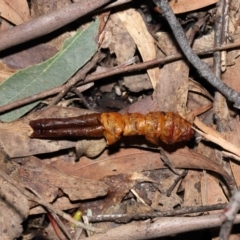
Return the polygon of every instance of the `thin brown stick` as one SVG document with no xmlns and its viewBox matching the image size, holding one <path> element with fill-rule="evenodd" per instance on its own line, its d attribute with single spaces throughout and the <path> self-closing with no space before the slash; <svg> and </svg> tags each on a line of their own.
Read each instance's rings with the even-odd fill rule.
<svg viewBox="0 0 240 240">
<path fill-rule="evenodd" d="M 81 98 L 82 102 L 86 108 L 93 111 L 94 110 L 86 100 L 82 93 L 76 88 L 72 88 L 72 92 L 74 92 L 77 96 Z"/>
<path fill-rule="evenodd" d="M 228 240 L 231 232 L 232 226 L 234 222 L 234 219 L 236 219 L 237 214 L 240 208 L 240 189 L 238 189 L 233 195 L 230 200 L 230 201 L 226 207 L 224 212 L 223 213 L 222 217 L 223 221 L 220 232 L 219 237 L 220 240 Z"/>
<path fill-rule="evenodd" d="M 113 0 L 92 0 L 84 1 L 86 0 L 81 0 L 75 3 L 74 3 L 67 6 L 45 15 L 39 17 L 9 29 L 1 32 L 0 45 L 0 49 L 1 51 L 16 45 L 36 38 L 47 34 L 66 25 L 83 16 L 103 6 L 112 1 Z"/>
<path fill-rule="evenodd" d="M 228 0 L 221 0 L 215 5 L 217 6 L 216 11 L 215 28 L 214 45 L 219 46 L 223 45 L 227 43 L 228 26 L 229 18 L 229 5 L 230 5 Z M 230 117 L 226 99 L 220 92 L 216 91 L 214 96 L 213 109 L 216 121 L 217 129 L 219 132 L 223 132 L 228 131 L 229 125 L 228 121 Z M 214 65 L 213 67 L 215 75 L 222 81 L 221 76 L 222 78 L 222 74 L 226 69 L 226 51 L 218 51 L 213 54 L 213 61 Z M 222 157 L 219 158 L 220 154 L 216 154 L 217 160 L 221 165 L 222 162 Z"/>
<path fill-rule="evenodd" d="M 164 217 L 175 216 L 179 215 L 195 213 L 206 212 L 224 209 L 226 206 L 226 204 L 216 204 L 214 205 L 199 206 L 185 207 L 180 209 L 174 210 L 164 211 L 154 212 L 140 213 L 132 215 L 128 214 L 122 214 L 104 215 L 88 216 L 89 223 L 90 222 L 101 222 L 105 221 L 124 222 L 134 220 L 141 220 L 149 218 Z"/>
<path fill-rule="evenodd" d="M 164 16 L 167 20 L 178 43 L 181 49 L 185 56 L 188 60 L 195 68 L 203 78 L 207 81 L 226 97 L 229 101 L 233 102 L 235 108 L 240 109 L 240 93 L 231 88 L 221 81 L 211 70 L 207 64 L 200 60 L 200 58 L 194 53 L 192 49 L 189 45 L 182 27 L 173 12 L 169 4 L 168 0 L 153 0 L 156 4 L 161 10 Z"/>
<path fill-rule="evenodd" d="M 70 234 L 67 229 L 66 227 L 58 216 L 54 213 L 48 213 L 47 215 L 49 220 L 50 220 L 51 223 L 56 235 L 57 235 L 59 239 L 61 239 L 62 233 L 66 236 L 68 240 L 71 240 L 71 238 Z"/>
<path fill-rule="evenodd" d="M 164 151 L 162 147 L 159 146 L 158 148 L 160 153 L 160 157 L 161 159 L 164 163 L 164 165 L 165 165 L 174 173 L 179 176 L 180 175 L 182 174 L 179 172 L 178 171 L 172 164 L 167 156 Z"/>
<path fill-rule="evenodd" d="M 97 74 L 92 74 L 88 76 L 84 82 L 85 83 L 91 82 L 97 80 L 115 75 L 120 74 L 127 72 L 137 71 L 154 67 L 160 64 L 164 64 L 178 60 L 182 59 L 183 55 L 180 53 L 161 58 L 155 59 L 141 63 L 130 66 L 126 66 L 120 67 L 119 68 L 115 67 L 105 72 L 105 71 L 101 73 Z M 240 42 L 236 43 L 235 43 L 218 47 L 213 47 L 208 49 L 196 51 L 195 53 L 200 56 L 206 55 L 215 52 L 215 51 L 224 50 L 240 47 Z"/>
<path fill-rule="evenodd" d="M 172 192 L 180 180 L 186 176 L 188 172 L 187 170 L 183 170 L 181 174 L 175 179 L 173 184 L 171 185 L 167 191 L 166 196 L 170 197 Z"/>
<path fill-rule="evenodd" d="M 222 214 L 211 214 L 211 215 L 192 217 L 177 217 L 157 218 L 152 220 L 144 221 L 134 221 L 128 224 L 122 225 L 113 229 L 108 230 L 105 234 L 97 234 L 88 238 L 82 238 L 88 240 L 109 240 L 116 239 L 133 240 L 158 239 L 159 237 L 175 235 L 180 233 L 193 231 L 196 230 L 207 229 L 215 227 L 221 226 L 222 222 L 221 217 Z M 233 223 L 240 223 L 240 215 L 237 215 Z"/>
<path fill-rule="evenodd" d="M 32 193 L 30 191 L 26 190 L 26 187 L 21 183 L 16 181 L 1 170 L 0 171 L 0 177 L 1 177 L 18 189 L 19 191 L 29 199 L 43 206 L 49 210 L 51 212 L 53 212 L 58 215 L 62 217 L 71 223 L 75 224 L 77 226 L 93 232 L 103 233 L 105 231 L 102 229 L 96 228 L 85 224 L 74 219 L 68 214 L 60 210 L 59 210 L 49 203 L 43 200 L 37 192 L 36 196 Z M 35 189 L 34 192 L 35 194 Z"/>
<path fill-rule="evenodd" d="M 94 68 L 99 60 L 102 59 L 102 54 L 98 51 L 88 63 L 81 69 L 65 84 L 60 92 L 51 102 L 48 106 L 50 107 L 51 106 L 57 104 L 74 85 L 76 85 L 76 83 L 84 79 L 87 73 L 93 68 Z"/>
<path fill-rule="evenodd" d="M 89 75 L 84 82 L 83 82 L 78 85 L 83 85 L 87 83 L 99 80 L 108 77 L 127 72 L 140 71 L 138 70 L 146 69 L 157 66 L 157 65 L 172 62 L 183 58 L 183 55 L 179 53 L 179 54 L 172 55 L 162 58 L 152 60 L 137 64 L 130 66 L 115 67 L 106 71 L 102 73 Z M 30 97 L 25 98 L 2 106 L 0 108 L 0 113 L 2 113 L 29 103 L 34 102 L 38 100 L 43 99 L 52 95 L 56 94 L 60 92 L 64 89 L 64 86 L 60 86 L 43 92 Z M 208 49 L 196 51 L 196 54 L 200 56 L 212 53 L 216 51 L 223 50 L 233 49 L 238 47 L 240 46 L 240 42 L 236 42 L 238 43 L 233 43 L 219 47 L 213 47 Z"/>
</svg>

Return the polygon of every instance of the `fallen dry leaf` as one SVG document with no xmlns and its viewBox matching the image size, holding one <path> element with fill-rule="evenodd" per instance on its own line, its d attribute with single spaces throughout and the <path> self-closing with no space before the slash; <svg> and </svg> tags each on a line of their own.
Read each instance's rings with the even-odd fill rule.
<svg viewBox="0 0 240 240">
<path fill-rule="evenodd" d="M 116 57 L 116 62 L 117 64 L 121 64 L 133 57 L 136 50 L 136 45 L 121 21 L 116 13 L 115 14 L 111 14 L 108 21 L 102 34 L 104 35 L 104 40 L 101 46 L 103 48 L 109 48 L 110 52 L 111 53 L 115 53 Z"/>
<path fill-rule="evenodd" d="M 119 149 L 118 152 L 112 153 L 108 152 L 112 149 L 106 150 L 95 160 L 91 160 L 86 157 L 82 157 L 78 163 L 73 166 L 66 163 L 62 161 L 57 161 L 50 163 L 54 166 L 67 174 L 71 174 L 77 176 L 81 176 L 87 179 L 99 180 L 106 176 L 115 175 L 122 173 L 133 172 L 137 172 L 149 170 L 167 168 L 162 161 L 158 152 L 153 152 L 139 149 L 129 148 L 126 149 Z M 224 178 L 229 185 L 233 185 L 232 179 L 226 171 L 220 165 L 208 158 L 194 151 L 184 148 L 171 153 L 166 153 L 171 162 L 175 168 L 200 169 L 204 169 L 216 172 L 224 177 Z"/>
<path fill-rule="evenodd" d="M 106 197 L 98 199 L 94 201 L 88 201 L 82 202 L 80 208 L 79 208 L 81 212 L 86 213 L 90 208 L 93 215 L 106 214 L 135 214 L 138 212 L 148 212 L 154 210 L 150 206 L 144 205 L 135 204 L 131 201 L 124 202 L 124 198 L 136 184 L 144 182 L 155 182 L 152 178 L 147 177 L 140 173 L 129 173 L 127 174 L 120 174 L 112 176 L 108 176 L 102 179 L 109 187 L 109 191 Z M 115 222 L 105 222 L 101 223 L 98 223 L 98 227 L 101 227 L 105 229 L 110 229 L 116 226 Z M 130 219 L 127 217 L 125 218 L 121 218 L 118 222 L 129 222 Z M 119 203 L 123 202 L 123 204 Z"/>
<path fill-rule="evenodd" d="M 167 194 L 169 190 L 175 182 L 176 181 L 180 182 L 177 180 L 179 176 L 168 168 L 165 169 L 162 169 L 154 170 L 152 173 L 155 177 L 158 182 L 158 189 L 159 189 L 161 193 L 163 193 Z M 181 175 L 181 171 L 177 171 L 180 173 Z M 150 171 L 149 171 L 150 173 L 152 172 Z M 174 190 L 175 192 L 175 187 Z"/>
<path fill-rule="evenodd" d="M 180 205 L 184 202 L 183 201 L 176 193 L 176 191 L 173 191 L 170 196 L 166 196 L 166 194 L 163 194 L 157 191 L 156 191 L 154 195 L 155 195 L 153 200 L 153 204 L 151 206 L 154 210 L 161 211 L 165 211 L 172 210 L 177 206 L 182 206 Z"/>
<path fill-rule="evenodd" d="M 230 161 L 230 165 L 235 181 L 238 188 L 240 187 L 240 175 L 239 177 L 240 166 L 238 162 L 236 162 L 233 160 L 234 161 Z"/>
<path fill-rule="evenodd" d="M 58 197 L 52 204 L 56 209 L 67 210 L 77 208 L 81 206 L 81 203 L 78 201 L 71 201 L 68 196 L 63 196 L 65 195 Z M 37 204 L 33 203 L 33 206 L 30 207 L 29 215 L 34 215 L 38 214 L 47 213 L 47 212 L 46 208 L 40 205 L 35 205 Z"/>
<path fill-rule="evenodd" d="M 239 119 L 237 118 L 235 119 L 234 119 L 230 122 L 231 128 L 232 131 L 226 133 L 226 139 L 230 142 L 236 146 L 239 146 L 240 142 L 240 130 Z M 230 164 L 233 175 L 237 186 L 238 188 L 240 185 L 240 174 L 239 176 L 240 167 L 239 158 L 237 161 L 233 159 L 233 160 L 230 161 Z"/>
<path fill-rule="evenodd" d="M 58 197 L 58 190 L 61 189 L 72 201 L 88 199 L 94 198 L 106 195 L 108 190 L 108 186 L 105 183 L 97 181 L 85 179 L 81 177 L 77 177 L 72 175 L 68 175 L 56 169 L 52 166 L 34 157 L 29 157 L 19 166 L 18 171 L 19 177 L 23 183 L 31 189 L 33 189 L 39 193 L 45 201 L 51 202 Z"/>
<path fill-rule="evenodd" d="M 234 89 L 235 91 L 240 92 L 240 86 L 239 79 L 240 75 L 239 70 L 240 62 L 240 58 L 237 58 L 235 61 L 235 65 L 233 66 L 228 67 L 227 71 L 222 75 L 222 78 L 225 83 L 230 87 Z"/>
<path fill-rule="evenodd" d="M 150 60 L 152 60 L 156 58 L 156 52 L 154 40 L 152 36 L 149 32 L 143 19 L 139 12 L 138 12 L 134 9 L 130 9 L 117 13 L 119 17 L 123 23 L 125 27 L 134 40 L 141 55 L 143 60 L 145 61 Z M 159 78 L 160 73 L 160 69 L 158 68 L 147 69 L 147 71 L 150 79 L 152 83 L 153 88 L 155 88 Z"/>
<path fill-rule="evenodd" d="M 90 208 L 94 214 L 94 215 L 101 214 L 105 213 L 108 209 L 114 205 L 119 204 L 130 190 L 132 188 L 138 183 L 145 182 L 154 182 L 154 180 L 148 177 L 147 177 L 140 173 L 133 172 L 131 173 L 126 173 L 109 176 L 104 177 L 104 178 L 100 180 L 104 182 L 108 185 L 109 189 L 107 196 L 103 199 L 100 199 L 93 202 L 90 202 L 82 203 L 80 209 L 84 212 L 88 209 Z"/>
<path fill-rule="evenodd" d="M 12 69 L 7 66 L 1 61 L 0 62 L 0 84 L 13 74 L 15 73 L 15 70 Z"/>
<path fill-rule="evenodd" d="M 196 0 L 178 0 L 176 1 L 170 1 L 170 5 L 172 8 L 175 14 L 183 13 L 186 12 L 195 10 L 208 6 L 217 2 L 219 1 L 217 0 L 200 0 L 202 1 Z"/>
<path fill-rule="evenodd" d="M 1 227 L 0 238 L 8 240 L 9 239 L 14 239 L 20 236 L 23 230 L 22 226 L 22 222 L 27 218 L 29 209 L 28 205 L 28 201 L 26 197 L 21 194 L 18 189 L 10 184 L 6 181 L 4 179 L 0 178 L 0 209 L 1 213 L 0 222 Z"/>
<path fill-rule="evenodd" d="M 22 233 L 23 229 L 22 222 L 27 218 L 29 210 L 28 200 L 16 187 L 12 185 L 4 179 L 0 177 L 0 213 L 1 211 L 0 223 L 1 229 L 0 234 L 0 238 L 4 240 L 14 239 L 19 237 Z M 15 168 L 6 156 L 0 151 L 0 169 L 6 174 L 11 173 Z"/>
<path fill-rule="evenodd" d="M 197 150 L 198 153 L 202 154 L 207 157 L 211 159 L 211 160 L 219 163 L 216 157 L 216 152 L 214 148 L 208 144 L 202 141 L 201 141 L 198 146 L 196 150 Z"/>
<path fill-rule="evenodd" d="M 122 113 L 120 114 L 127 113 L 131 113 L 138 112 L 142 114 L 145 114 L 149 112 L 159 111 L 160 110 L 158 104 L 155 99 L 152 98 L 152 96 L 148 96 L 132 104 L 128 107 L 125 108 L 118 112 Z"/>
<path fill-rule="evenodd" d="M 240 169 L 239 158 L 236 157 L 239 156 L 239 149 L 238 147 L 240 143 L 240 123 L 238 118 L 231 120 L 229 123 L 231 127 L 231 131 L 225 133 L 226 137 L 225 137 L 215 130 L 211 128 L 208 127 L 201 122 L 197 119 L 195 119 L 195 122 L 198 127 L 205 132 L 208 133 L 207 136 L 211 140 L 217 144 L 218 144 L 228 151 L 232 152 L 237 155 L 232 156 L 234 160 L 230 161 L 230 165 L 232 170 L 233 176 L 235 180 L 238 187 L 239 187 L 240 183 L 240 179 L 239 174 Z M 211 147 L 210 151 L 213 151 Z M 204 151 L 206 154 L 206 149 Z M 212 156 L 211 159 L 213 159 Z"/>
<path fill-rule="evenodd" d="M 103 200 L 103 209 L 102 213 L 107 209 L 114 204 L 120 203 L 125 195 L 130 191 L 130 189 L 134 187 L 137 183 L 144 182 L 154 182 L 154 180 L 148 177 L 147 177 L 140 173 L 135 172 L 129 173 L 120 174 L 112 176 L 107 176 L 100 180 L 104 182 L 109 186 L 108 196 Z"/>
<path fill-rule="evenodd" d="M 224 139 L 224 138 L 220 133 L 213 129 L 209 127 L 202 123 L 196 118 L 194 122 L 194 123 L 198 128 L 202 130 L 202 131 L 200 131 L 196 129 L 194 130 L 197 132 L 205 138 L 214 143 L 220 146 L 224 149 L 237 155 L 238 156 L 240 156 L 240 151 L 239 147 Z M 203 130 L 205 132 L 202 132 Z"/>
<path fill-rule="evenodd" d="M 201 187 L 202 201 L 203 205 L 210 205 L 222 203 L 226 203 L 228 202 L 222 188 L 220 187 L 219 183 L 215 181 L 212 177 L 207 174 L 205 174 L 202 176 L 201 183 Z M 218 213 L 223 211 L 221 210 L 215 210 L 217 211 L 213 211 L 213 213 Z"/>
<path fill-rule="evenodd" d="M 188 93 L 188 87 L 189 67 L 184 60 L 181 60 L 166 64 L 161 69 L 159 80 L 157 83 L 156 88 L 153 94 L 154 101 L 156 101 L 160 111 L 172 111 L 176 112 L 182 116 L 186 118 L 186 105 Z M 158 33 L 157 35 L 159 44 L 166 54 L 169 55 L 175 54 L 179 52 L 178 48 L 173 40 L 171 35 L 167 33 Z M 172 97 L 170 101 L 169 96 L 174 96 L 174 98 Z"/>
<path fill-rule="evenodd" d="M 224 137 L 221 133 L 210 127 L 209 127 L 202 122 L 197 118 L 195 118 L 194 124 L 202 131 L 211 135 L 212 135 L 217 138 L 221 138 L 224 139 Z"/>
<path fill-rule="evenodd" d="M 156 191 L 151 194 L 150 193 L 146 194 L 149 196 L 150 195 L 152 197 L 148 197 L 151 201 L 152 202 L 151 206 L 154 210 L 163 211 L 173 210 L 176 206 L 181 206 L 183 202 L 182 198 L 177 194 L 178 189 L 181 182 L 182 181 L 178 181 L 173 190 L 172 190 L 170 195 L 167 194 L 169 190 L 175 182 L 177 177 L 175 173 L 168 169 L 163 170 L 158 173 L 162 175 L 159 177 L 160 181 L 159 185 L 158 186 L 159 191 Z"/>
<path fill-rule="evenodd" d="M 23 69 L 40 63 L 52 57 L 57 53 L 57 49 L 49 44 L 40 44 L 35 46 L 29 47 L 20 51 L 14 52 L 2 58 L 3 62 L 9 67 L 13 69 Z"/>
<path fill-rule="evenodd" d="M 189 78 L 189 83 L 188 87 L 189 91 L 190 91 L 194 92 L 199 93 L 207 98 L 211 100 L 213 100 L 213 98 L 209 92 L 201 85 L 200 84 L 200 83 L 193 80 L 194 79 Z"/>
<path fill-rule="evenodd" d="M 198 171 L 190 170 L 189 170 L 181 185 L 182 190 L 184 190 L 184 197 L 183 206 L 202 206 L 201 191 L 201 184 L 200 186 L 201 175 L 202 173 Z"/>
<path fill-rule="evenodd" d="M 132 92 L 140 92 L 140 91 L 152 89 L 152 85 L 150 81 L 149 80 L 147 73 L 143 73 L 137 74 L 139 73 L 133 73 L 135 74 L 131 74 L 124 76 L 124 85 Z"/>
<path fill-rule="evenodd" d="M 11 0 L 2 0 L 1 2 L 0 0 L 1 17 L 2 17 L 13 23 L 17 25 L 21 24 L 29 20 L 30 20 L 30 14 L 28 4 L 26 0 L 17 0 L 19 1 Z"/>
</svg>

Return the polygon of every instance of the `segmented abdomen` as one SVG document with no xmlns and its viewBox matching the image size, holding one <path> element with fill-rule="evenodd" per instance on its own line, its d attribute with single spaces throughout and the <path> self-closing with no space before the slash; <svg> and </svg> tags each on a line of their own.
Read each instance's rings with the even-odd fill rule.
<svg viewBox="0 0 240 240">
<path fill-rule="evenodd" d="M 188 140 L 193 137 L 194 131 L 191 127 L 190 123 L 177 114 L 173 112 L 150 112 L 149 114 L 143 115 L 139 113 L 130 113 L 123 115 L 116 113 L 102 113 L 100 119 L 100 120 L 103 125 L 104 129 L 103 133 L 109 145 L 114 143 L 120 139 L 121 135 L 127 136 L 138 135 L 145 135 L 146 139 L 152 143 L 158 145 L 161 141 L 165 143 L 170 144 L 174 143 Z"/>
</svg>

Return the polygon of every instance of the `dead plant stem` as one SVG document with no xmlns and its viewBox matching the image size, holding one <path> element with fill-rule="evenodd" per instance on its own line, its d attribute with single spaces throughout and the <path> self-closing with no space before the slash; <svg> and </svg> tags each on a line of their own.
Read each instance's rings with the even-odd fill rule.
<svg viewBox="0 0 240 240">
<path fill-rule="evenodd" d="M 223 217 L 224 221 L 221 227 L 219 236 L 219 240 L 228 240 L 231 232 L 232 226 L 234 222 L 234 219 L 236 219 L 237 214 L 240 208 L 240 189 L 238 189 L 233 195 L 230 200 L 223 213 Z"/>
<path fill-rule="evenodd" d="M 54 99 L 50 102 L 49 107 L 57 104 L 67 92 L 77 84 L 77 83 L 85 78 L 87 73 L 93 68 L 94 68 L 99 60 L 102 59 L 102 54 L 98 51 L 88 63 L 81 69 L 71 78 L 69 80 L 65 85 L 63 85 L 62 89 Z"/>
<path fill-rule="evenodd" d="M 79 227 L 83 228 L 87 230 L 95 232 L 102 233 L 104 232 L 104 230 L 87 225 L 74 219 L 68 214 L 67 214 L 64 212 L 55 208 L 54 206 L 40 198 L 39 194 L 35 195 L 26 189 L 24 185 L 23 185 L 19 182 L 17 182 L 12 178 L 1 170 L 0 171 L 0 177 L 1 177 L 18 189 L 19 191 L 29 199 L 43 206 L 51 212 L 53 212 L 62 217 L 69 222 L 74 224 Z"/>
<path fill-rule="evenodd" d="M 101 73 L 88 75 L 85 80 L 85 81 L 78 83 L 78 86 L 83 85 L 87 83 L 103 79 L 112 76 L 128 72 L 139 71 L 139 70 L 151 68 L 156 66 L 160 64 L 163 64 L 175 61 L 183 58 L 183 55 L 179 53 L 180 54 L 176 54 L 168 56 L 163 58 L 155 59 L 141 63 L 129 66 L 125 66 L 115 67 Z M 2 113 L 21 106 L 26 104 L 40 100 L 59 93 L 59 92 L 64 91 L 65 85 L 63 85 L 40 93 L 8 104 L 4 105 L 0 107 L 0 113 Z M 201 56 L 215 52 L 215 51 L 232 49 L 237 48 L 240 46 L 240 42 L 236 42 L 238 43 L 233 43 L 219 47 L 213 47 L 208 49 L 195 51 L 197 55 Z M 78 79 L 78 81 L 80 80 L 82 79 Z"/>
<path fill-rule="evenodd" d="M 221 0 L 215 5 L 217 6 L 216 10 L 215 27 L 214 45 L 216 46 L 220 46 L 226 44 L 227 38 L 229 15 L 229 1 L 227 0 Z M 230 116 L 227 104 L 226 99 L 220 92 L 217 91 L 215 92 L 213 108 L 215 116 L 217 126 L 217 130 L 220 132 L 225 132 L 228 128 L 228 121 Z M 214 67 L 214 72 L 217 77 L 222 81 L 221 77 L 223 72 L 226 70 L 226 51 L 217 51 L 213 53 Z M 219 163 L 221 164 L 222 159 L 218 159 Z"/>
<path fill-rule="evenodd" d="M 200 59 L 193 51 L 189 45 L 182 27 L 178 21 L 171 8 L 169 4 L 168 0 L 154 0 L 157 6 L 161 9 L 164 16 L 167 20 L 179 45 L 182 51 L 188 60 L 196 69 L 203 78 L 204 78 L 213 86 L 226 97 L 229 101 L 233 102 L 235 107 L 239 109 L 240 109 L 240 94 L 231 88 L 229 87 L 218 78 L 210 69 L 207 64 L 200 60 Z"/>
<path fill-rule="evenodd" d="M 157 239 L 161 237 L 175 235 L 181 233 L 188 232 L 196 230 L 207 229 L 220 226 L 222 223 L 222 213 L 217 214 L 213 214 L 201 216 L 193 217 L 175 217 L 157 218 L 150 220 L 146 221 L 134 221 L 130 223 L 121 225 L 121 226 L 109 230 L 104 234 L 97 234 L 88 238 L 82 238 L 88 240 L 103 240 L 101 239 L 108 240 L 117 239 L 132 240 L 136 240 Z M 237 215 L 233 223 L 240 223 L 240 215 Z"/>
<path fill-rule="evenodd" d="M 45 15 L 38 17 L 27 22 L 6 30 L 1 32 L 0 45 L 0 51 L 7 49 L 18 44 L 23 43 L 36 38 L 47 34 L 53 32 L 53 31 L 62 27 L 95 10 L 103 6 L 112 1 L 113 0 L 92 0 L 84 1 L 86 0 L 81 0 L 67 6 Z"/>
<path fill-rule="evenodd" d="M 149 218 L 164 217 L 174 216 L 186 214 L 204 212 L 205 212 L 224 209 L 226 206 L 226 204 L 214 204 L 216 205 L 196 206 L 188 207 L 184 207 L 180 209 L 165 211 L 154 212 L 144 213 L 139 213 L 134 215 L 126 214 L 122 214 L 104 215 L 88 216 L 89 222 L 95 222 L 110 221 L 121 222 L 121 220 L 126 223 L 126 218 L 128 221 L 135 220 L 141 220 Z"/>
</svg>

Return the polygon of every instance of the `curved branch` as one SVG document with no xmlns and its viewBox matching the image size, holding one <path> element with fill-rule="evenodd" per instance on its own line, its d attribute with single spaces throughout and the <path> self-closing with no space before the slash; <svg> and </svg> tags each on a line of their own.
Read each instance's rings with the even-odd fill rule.
<svg viewBox="0 0 240 240">
<path fill-rule="evenodd" d="M 36 38 L 47 34 L 53 31 L 62 27 L 83 16 L 112 1 L 113 0 L 92 0 L 84 1 L 86 0 L 81 0 L 75 3 L 74 3 L 50 13 L 39 17 L 34 19 L 27 22 L 1 32 L 0 45 L 0 51 L 4 50 L 8 48 L 16 45 Z"/>
<path fill-rule="evenodd" d="M 213 86 L 226 97 L 229 101 L 233 102 L 235 107 L 239 109 L 240 109 L 240 94 L 231 88 L 229 87 L 218 78 L 210 69 L 207 65 L 207 64 L 201 61 L 199 57 L 195 54 L 189 45 L 184 32 L 180 24 L 174 14 L 170 6 L 169 5 L 168 0 L 153 0 L 155 3 L 161 10 L 163 14 L 167 20 L 180 47 L 182 51 L 190 63 L 196 68 L 200 75 L 204 78 Z"/>
</svg>

